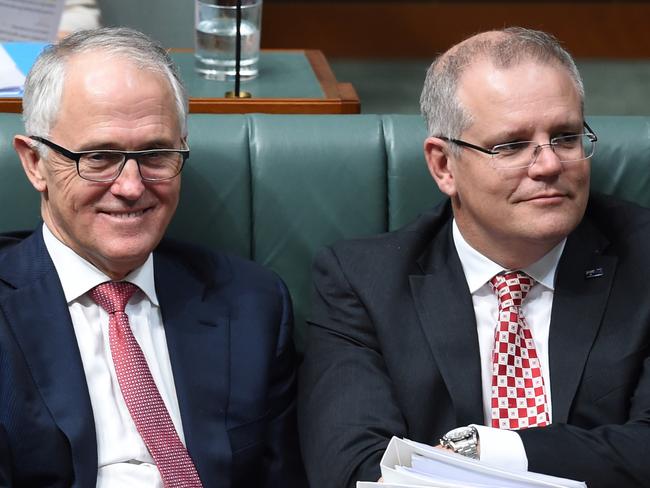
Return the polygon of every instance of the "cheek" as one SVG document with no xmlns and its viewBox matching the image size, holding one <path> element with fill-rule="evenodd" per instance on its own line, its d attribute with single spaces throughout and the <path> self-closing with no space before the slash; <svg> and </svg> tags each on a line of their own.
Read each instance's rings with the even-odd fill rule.
<svg viewBox="0 0 650 488">
<path fill-rule="evenodd" d="M 584 167 L 579 173 L 577 184 L 580 190 L 584 190 L 587 194 L 590 183 L 590 167 L 586 163 Z"/>
<path fill-rule="evenodd" d="M 157 186 L 152 188 L 152 192 L 158 201 L 164 205 L 166 210 L 173 213 L 176 208 L 179 201 L 180 193 L 180 181 L 172 180 L 163 186 Z"/>
<path fill-rule="evenodd" d="M 486 207 L 488 210 L 503 205 L 507 205 L 513 194 L 515 194 L 519 185 L 521 178 L 506 174 L 502 175 L 488 167 L 489 171 L 483 171 L 470 175 L 465 174 L 456 179 L 457 197 L 460 203 L 471 204 L 475 207 Z"/>
<path fill-rule="evenodd" d="M 47 189 L 45 193 L 45 197 L 53 211 L 59 214 L 67 214 L 69 219 L 71 214 L 75 214 L 83 210 L 93 202 L 98 199 L 105 190 L 93 187 L 92 183 L 87 182 L 78 176 L 75 169 L 67 167 L 62 169 L 56 168 L 47 175 Z"/>
<path fill-rule="evenodd" d="M 565 190 L 572 194 L 573 198 L 572 200 L 577 207 L 584 209 L 586 206 L 589 195 L 590 183 L 590 168 L 589 164 L 585 162 L 585 164 L 577 165 L 573 167 L 568 167 L 558 183 Z"/>
<path fill-rule="evenodd" d="M 45 167 L 45 176 L 50 194 L 51 193 L 68 194 L 72 193 L 72 189 L 84 182 L 78 177 L 74 163 L 65 164 L 58 162 L 53 162 Z"/>
</svg>

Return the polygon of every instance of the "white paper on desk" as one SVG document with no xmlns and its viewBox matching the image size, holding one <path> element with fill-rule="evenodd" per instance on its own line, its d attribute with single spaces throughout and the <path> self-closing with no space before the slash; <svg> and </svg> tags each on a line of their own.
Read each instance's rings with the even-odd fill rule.
<svg viewBox="0 0 650 488">
<path fill-rule="evenodd" d="M 586 488 L 585 484 L 577 481 L 529 472 L 509 471 L 439 449 L 411 441 L 393 437 L 381 461 L 381 470 L 384 481 L 388 483 L 435 487 L 463 487 L 467 488 L 516 486 L 520 488 L 545 487 L 550 488 Z M 413 470 L 413 455 L 417 455 L 415 465 L 418 472 Z"/>
<path fill-rule="evenodd" d="M 0 46 L 0 95 L 21 95 L 25 79 L 24 74 L 19 70 L 14 61 L 7 52 L 4 47 Z"/>
<path fill-rule="evenodd" d="M 56 40 L 61 17 L 65 0 L 0 0 L 0 42 L 15 41 L 40 41 L 51 42 Z"/>
<path fill-rule="evenodd" d="M 416 485 L 394 484 L 389 484 L 381 482 L 364 482 L 358 481 L 355 488 L 422 488 L 421 485 Z"/>
</svg>

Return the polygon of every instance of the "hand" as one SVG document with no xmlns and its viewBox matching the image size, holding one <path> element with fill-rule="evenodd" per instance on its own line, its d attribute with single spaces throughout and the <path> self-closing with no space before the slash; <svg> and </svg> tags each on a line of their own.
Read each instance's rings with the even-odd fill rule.
<svg viewBox="0 0 650 488">
<path fill-rule="evenodd" d="M 434 448 L 438 449 L 443 450 L 450 453 L 457 454 L 454 450 L 449 447 L 444 446 L 440 444 L 433 446 Z"/>
</svg>

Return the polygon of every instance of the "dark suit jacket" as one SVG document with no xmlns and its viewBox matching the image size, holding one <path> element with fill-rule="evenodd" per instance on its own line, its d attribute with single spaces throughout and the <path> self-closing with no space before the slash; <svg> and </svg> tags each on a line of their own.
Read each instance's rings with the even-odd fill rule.
<svg viewBox="0 0 650 488">
<path fill-rule="evenodd" d="M 163 242 L 154 253 L 155 284 L 162 314 L 187 447 L 205 487 L 304 486 L 295 425 L 295 393 L 294 354 L 291 335 L 292 312 L 288 293 L 280 279 L 253 263 L 236 258 L 210 253 L 200 248 L 173 242 Z M 0 464 L 0 476 L 9 469 L 15 487 L 95 487 L 97 471 L 96 433 L 89 396 L 75 335 L 58 276 L 44 245 L 40 229 L 24 239 L 5 237 L 0 239 L 0 433 L 6 429 L 5 443 L 12 462 Z M 0 435 L 0 451 L 4 446 Z"/>
<path fill-rule="evenodd" d="M 299 425 L 304 459 L 311 485 L 321 488 L 353 487 L 355 480 L 375 480 L 380 476 L 379 461 L 392 435 L 401 436 L 434 445 L 449 429 L 472 423 L 484 424 L 478 339 L 472 301 L 451 236 L 451 209 L 444 203 L 404 229 L 377 237 L 343 242 L 323 251 L 315 260 L 315 288 L 307 348 L 300 378 Z M 520 431 L 529 461 L 529 470 L 588 481 L 589 487 L 650 487 L 650 211 L 608 198 L 592 197 L 584 220 L 568 239 L 557 270 L 549 338 L 553 425 Z"/>
</svg>

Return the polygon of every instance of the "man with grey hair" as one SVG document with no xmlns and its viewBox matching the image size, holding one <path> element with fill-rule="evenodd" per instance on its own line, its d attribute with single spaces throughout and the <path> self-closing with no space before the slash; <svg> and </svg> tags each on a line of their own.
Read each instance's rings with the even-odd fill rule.
<svg viewBox="0 0 650 488">
<path fill-rule="evenodd" d="M 391 436 L 406 437 L 509 469 L 534 471 L 586 481 L 589 487 L 650 487 L 650 465 L 646 460 L 650 442 L 650 314 L 647 246 L 650 241 L 650 211 L 607 197 L 589 194 L 590 162 L 597 138 L 584 119 L 582 81 L 570 55 L 548 34 L 520 27 L 478 34 L 453 47 L 434 62 L 427 74 L 421 101 L 429 132 L 423 146 L 429 171 L 447 200 L 402 230 L 376 237 L 342 242 L 323 250 L 315 260 L 313 305 L 304 363 L 301 371 L 298 410 L 301 445 L 310 483 L 321 488 L 353 487 L 356 480 L 376 480 L 380 475 L 379 462 Z"/>
<path fill-rule="evenodd" d="M 250 262 L 162 238 L 179 201 L 180 174 L 190 153 L 187 143 L 187 101 L 184 89 L 168 53 L 142 34 L 129 29 L 110 28 L 78 32 L 45 50 L 28 75 L 23 102 L 26 133 L 13 139 L 28 180 L 40 194 L 43 225 L 31 233 L 0 236 L 0 482 L 13 487 L 197 487 L 304 486 L 295 425 L 295 380 L 290 299 L 280 278 Z"/>
</svg>

